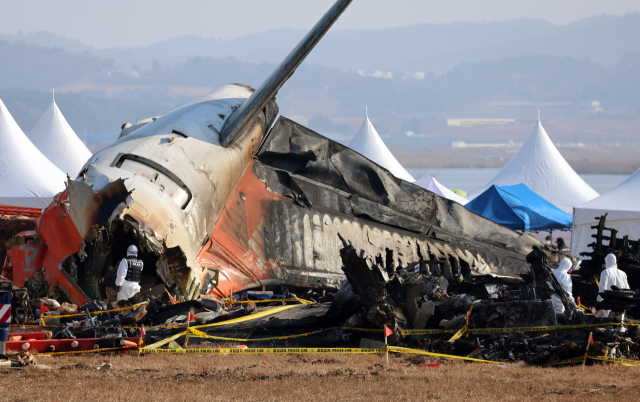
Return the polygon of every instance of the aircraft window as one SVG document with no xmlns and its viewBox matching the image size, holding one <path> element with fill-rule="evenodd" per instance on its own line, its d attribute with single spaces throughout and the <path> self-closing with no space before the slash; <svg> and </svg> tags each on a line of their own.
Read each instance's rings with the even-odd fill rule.
<svg viewBox="0 0 640 402">
<path fill-rule="evenodd" d="M 158 187 L 158 195 L 161 196 L 165 195 L 171 198 L 181 209 L 185 209 L 192 197 L 191 192 L 181 180 L 171 172 L 154 162 L 135 155 L 121 155 L 115 164 L 115 166 L 145 178 Z"/>
</svg>

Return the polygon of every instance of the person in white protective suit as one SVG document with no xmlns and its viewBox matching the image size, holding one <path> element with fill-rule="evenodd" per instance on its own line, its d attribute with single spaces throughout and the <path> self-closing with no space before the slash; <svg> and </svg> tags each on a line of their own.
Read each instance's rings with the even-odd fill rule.
<svg viewBox="0 0 640 402">
<path fill-rule="evenodd" d="M 557 279 L 561 287 L 566 293 L 566 295 L 570 302 L 575 305 L 575 301 L 572 294 L 572 281 L 569 272 L 572 266 L 572 261 L 567 258 L 563 258 L 560 263 L 559 267 L 552 271 L 554 275 Z M 560 298 L 556 295 L 552 295 L 551 300 L 554 305 L 554 309 L 557 314 L 562 314 L 566 310 Z"/>
<path fill-rule="evenodd" d="M 138 250 L 135 245 L 130 245 L 127 250 L 127 257 L 122 259 L 118 268 L 115 284 L 120 287 L 117 296 L 117 300 L 127 300 L 139 293 L 141 289 L 140 286 L 141 273 L 143 269 L 143 262 L 137 258 Z"/>
<path fill-rule="evenodd" d="M 629 289 L 629 286 L 626 273 L 618 269 L 616 257 L 612 254 L 608 254 L 605 258 L 606 269 L 601 274 L 599 284 L 599 293 L 607 290 L 611 290 L 612 286 L 616 286 L 620 289 Z M 596 316 L 601 317 L 608 317 L 610 310 L 596 310 Z M 598 294 L 597 301 L 603 300 L 601 296 Z"/>
</svg>

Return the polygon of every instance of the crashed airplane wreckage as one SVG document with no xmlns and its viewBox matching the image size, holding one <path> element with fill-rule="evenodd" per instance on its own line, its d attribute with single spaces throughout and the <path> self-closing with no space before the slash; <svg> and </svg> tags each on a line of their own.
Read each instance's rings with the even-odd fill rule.
<svg viewBox="0 0 640 402">
<path fill-rule="evenodd" d="M 552 251 L 532 237 L 496 224 L 455 203 L 400 179 L 354 151 L 284 117 L 278 118 L 277 92 L 352 0 L 339 0 L 257 90 L 234 83 L 165 115 L 124 125 L 117 141 L 93 156 L 38 218 L 36 231 L 23 231 L 11 239 L 2 274 L 13 281 L 2 285 L 13 292 L 18 325 L 40 318 L 39 324 L 56 329 L 49 334 L 58 344 L 25 338 L 10 347 L 48 352 L 56 348 L 112 349 L 143 335 L 136 325 L 149 325 L 148 340 L 162 345 L 187 334 L 192 313 L 198 325 L 190 330 L 190 339 L 244 340 L 255 345 L 355 345 L 382 350 L 381 342 L 368 336 L 386 325 L 396 331 L 389 343 L 474 359 L 508 362 L 520 360 L 532 364 L 555 364 L 561 359 L 584 362 L 586 347 L 593 360 L 605 355 L 630 359 L 640 356 L 640 325 L 586 315 L 566 296 L 552 271 L 565 255 Z M 130 245 L 137 245 L 143 264 L 140 293 L 132 299 L 116 302 L 116 267 Z M 299 293 L 300 289 L 319 303 L 272 308 L 285 300 L 264 300 L 270 307 L 257 307 L 256 295 Z M 595 258 L 572 277 L 587 278 L 599 272 Z M 623 241 L 622 257 L 635 259 L 637 244 Z M 604 223 L 602 219 L 597 249 L 601 260 Z M 615 311 L 635 308 L 616 300 Z M 282 337 L 258 338 L 265 332 Z M 246 301 L 232 300 L 241 291 Z M 574 270 L 578 260 L 570 256 Z M 224 321 L 247 316 L 243 321 Z"/>
<path fill-rule="evenodd" d="M 38 220 L 38 231 L 21 234 L 8 254 L 4 272 L 19 286 L 27 286 L 34 295 L 54 285 L 78 305 L 91 299 L 114 298 L 116 267 L 130 244 L 138 244 L 144 264 L 141 297 L 163 294 L 165 287 L 180 299 L 193 299 L 204 293 L 222 297 L 244 290 L 268 287 L 338 289 L 343 279 L 339 237 L 377 257 L 389 272 L 412 266 L 438 266 L 447 280 L 461 283 L 479 281 L 517 281 L 530 270 L 525 258 L 534 246 L 543 247 L 536 239 L 499 225 L 469 211 L 458 204 L 399 179 L 357 153 L 281 116 L 257 151 L 257 144 L 262 138 L 262 125 L 256 125 L 255 136 L 227 148 L 198 139 L 200 133 L 183 129 L 179 135 L 174 128 L 188 122 L 164 122 L 171 114 L 125 129 L 119 141 L 95 155 L 76 180 L 68 180 L 66 192 L 59 194 Z M 228 86 L 215 95 L 228 97 L 230 92 L 249 94 L 248 88 Z M 229 103 L 229 97 L 195 104 L 209 110 L 212 102 Z M 549 253 L 549 258 L 557 263 L 562 255 Z M 155 127 L 166 134 L 150 134 Z M 180 108 L 175 113 L 184 117 Z"/>
<path fill-rule="evenodd" d="M 205 294 L 222 297 L 247 289 L 284 289 L 309 288 L 337 290 L 345 278 L 341 266 L 339 237 L 370 254 L 390 272 L 412 266 L 437 267 L 448 281 L 459 283 L 520 281 L 531 270 L 525 259 L 534 246 L 542 248 L 540 241 L 499 225 L 469 211 L 457 204 L 402 180 L 357 153 L 283 117 L 273 124 L 279 110 L 274 95 L 349 4 L 351 0 L 339 0 L 257 90 L 238 84 L 227 85 L 212 94 L 161 116 L 124 125 L 117 141 L 91 157 L 75 180 L 68 179 L 66 191 L 59 193 L 38 219 L 36 231 L 20 233 L 13 241 L 2 271 L 19 287 L 25 286 L 32 296 L 65 294 L 71 302 L 81 305 L 95 299 L 116 300 L 116 267 L 129 245 L 137 244 L 143 264 L 140 299 L 169 293 L 178 300 L 191 300 Z M 556 265 L 562 255 L 547 252 L 549 261 Z"/>
</svg>

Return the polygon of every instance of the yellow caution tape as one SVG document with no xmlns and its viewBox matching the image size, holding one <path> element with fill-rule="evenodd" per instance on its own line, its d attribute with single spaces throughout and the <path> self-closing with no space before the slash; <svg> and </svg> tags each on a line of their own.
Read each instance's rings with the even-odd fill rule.
<svg viewBox="0 0 640 402">
<path fill-rule="evenodd" d="M 159 347 L 169 343 L 174 340 L 186 334 L 186 331 L 185 331 L 172 336 L 150 345 L 146 346 L 147 349 L 155 349 Z"/>
<path fill-rule="evenodd" d="M 263 303 L 288 302 L 297 302 L 303 304 L 316 304 L 315 302 L 295 297 L 290 297 L 292 298 L 280 299 L 258 300 L 248 300 L 238 301 L 230 299 L 225 299 L 225 304 L 247 304 L 254 303 L 258 304 Z"/>
<path fill-rule="evenodd" d="M 90 315 L 96 315 L 100 314 L 126 310 L 131 310 L 149 304 L 149 302 L 144 302 L 132 306 L 115 309 L 102 311 L 98 311 L 90 312 Z M 44 318 L 49 319 L 65 318 L 72 317 L 82 316 L 86 316 L 86 313 L 82 313 L 70 314 L 65 315 L 49 316 L 44 316 Z M 43 317 L 43 314 L 40 315 Z"/>
<path fill-rule="evenodd" d="M 513 364 L 459 356 L 433 353 L 415 349 L 389 346 L 391 347 L 379 349 L 355 348 L 243 348 L 205 348 L 183 349 L 153 349 L 149 347 L 141 348 L 141 354 L 146 352 L 153 353 L 194 354 L 299 354 L 303 353 L 334 354 L 379 354 L 389 352 L 416 354 L 447 358 L 458 359 L 469 361 L 498 364 L 513 365 Z"/>
<path fill-rule="evenodd" d="M 604 356 L 600 356 L 590 355 L 589 354 L 585 357 L 592 360 L 604 361 L 622 364 L 628 365 L 639 366 L 640 364 L 640 360 L 636 360 L 617 358 L 608 357 Z"/>
<path fill-rule="evenodd" d="M 76 351 L 58 352 L 48 352 L 38 353 L 38 355 L 48 355 L 50 356 L 55 355 L 73 354 L 90 353 L 97 353 L 111 351 L 133 350 L 137 350 L 139 348 L 132 346 L 125 346 L 127 347 L 114 348 L 110 348 L 96 349 Z"/>
<path fill-rule="evenodd" d="M 415 349 L 401 347 L 389 346 L 388 349 L 392 352 L 408 353 L 413 354 L 427 355 L 430 356 L 448 358 L 471 361 L 498 364 L 515 365 L 511 363 L 506 363 L 486 360 L 466 357 L 462 356 L 449 355 L 436 353 Z"/>
<path fill-rule="evenodd" d="M 231 338 L 215 336 L 209 335 L 201 331 L 199 331 L 193 328 L 189 328 L 190 335 L 194 337 L 211 339 L 231 341 L 246 342 L 266 341 L 279 340 L 291 339 L 309 336 L 315 334 L 327 332 L 335 328 L 324 329 L 301 334 L 284 336 L 263 338 L 246 339 L 236 338 Z"/>
<path fill-rule="evenodd" d="M 62 328 L 67 327 L 71 329 L 87 328 L 102 329 L 140 329 L 142 326 L 97 326 L 80 324 L 74 325 L 66 325 L 60 324 L 62 325 L 12 325 L 12 327 L 33 327 L 56 328 Z M 185 328 L 185 324 L 172 324 L 174 325 L 160 326 L 150 326 L 144 325 L 145 329 L 178 329 Z"/>
<path fill-rule="evenodd" d="M 299 305 L 288 305 L 264 311 L 254 314 L 247 316 L 220 322 L 195 326 L 192 328 L 205 328 L 224 325 L 234 324 L 253 320 L 261 318 L 287 310 L 292 308 L 299 307 Z"/>
<path fill-rule="evenodd" d="M 448 334 L 452 333 L 455 334 L 460 331 L 458 330 L 452 330 L 432 329 L 413 329 L 409 330 L 402 330 L 398 331 L 404 336 L 417 335 L 425 335 L 444 334 Z"/>
<path fill-rule="evenodd" d="M 467 332 L 469 328 L 468 329 L 468 324 L 466 324 L 456 333 L 450 338 L 448 342 L 451 343 L 453 343 Z"/>
<path fill-rule="evenodd" d="M 140 349 L 141 353 L 149 352 L 154 353 L 196 354 L 290 354 L 313 353 L 348 354 L 373 354 L 384 353 L 385 349 L 344 348 L 243 348 L 211 348 L 177 349 L 152 349 L 146 347 Z"/>
<path fill-rule="evenodd" d="M 640 324 L 618 323 L 596 323 L 594 324 L 584 324 L 568 325 L 546 326 L 518 327 L 495 328 L 471 329 L 467 330 L 471 333 L 476 334 L 510 333 L 511 332 L 528 332 L 551 331 L 564 330 L 579 329 L 600 327 L 613 326 L 638 326 Z"/>
<path fill-rule="evenodd" d="M 294 305 L 290 305 L 272 309 L 248 316 L 211 324 L 202 325 L 193 327 L 188 327 L 187 330 L 191 333 L 195 333 L 192 331 L 196 331 L 207 336 L 204 332 L 197 331 L 198 328 L 205 328 L 224 325 L 238 323 L 248 321 L 260 318 L 290 309 L 298 306 Z M 145 348 L 150 349 L 154 349 L 158 347 L 162 346 L 182 336 L 188 336 L 187 331 L 185 331 L 166 339 L 155 343 Z"/>
<path fill-rule="evenodd" d="M 585 314 L 590 315 L 594 315 L 591 312 L 591 308 L 589 308 L 580 303 L 577 303 L 578 308 L 580 308 Z"/>
<path fill-rule="evenodd" d="M 166 349 L 156 349 L 188 333 L 196 337 L 209 338 L 233 341 L 259 341 L 283 339 L 304 336 L 315 333 L 323 332 L 327 330 L 316 331 L 311 333 L 282 337 L 255 339 L 243 339 L 216 337 L 210 336 L 193 328 L 188 328 L 188 330 L 143 348 L 138 348 L 139 352 L 184 354 L 273 354 L 328 353 L 366 354 L 392 352 L 415 354 L 477 362 L 500 364 L 513 366 L 514 364 L 460 356 L 436 353 L 416 349 L 384 345 L 383 349 L 348 348 L 224 348 Z M 601 356 L 587 355 L 545 364 L 540 366 L 552 366 L 582 363 L 587 359 L 606 361 L 626 365 L 640 366 L 640 360 L 621 359 Z M 106 351 L 112 349 L 93 350 L 96 351 Z M 59 352 L 63 353 L 81 353 L 79 352 Z M 120 348 L 112 350 L 123 350 Z M 88 353 L 93 351 L 83 351 Z"/>
<path fill-rule="evenodd" d="M 383 330 L 349 327 L 333 327 L 300 334 L 273 337 L 261 338 L 253 338 L 249 339 L 245 338 L 233 338 L 214 336 L 198 330 L 191 326 L 188 331 L 191 336 L 203 338 L 221 340 L 242 342 L 282 340 L 291 339 L 309 336 L 333 330 L 339 330 L 363 332 L 368 332 L 383 333 Z"/>
<path fill-rule="evenodd" d="M 474 301 L 471 305 L 466 317 L 466 322 L 464 326 L 454 335 L 449 339 L 448 343 L 453 343 L 462 336 L 469 330 L 469 325 L 470 315 L 474 306 Z"/>
</svg>

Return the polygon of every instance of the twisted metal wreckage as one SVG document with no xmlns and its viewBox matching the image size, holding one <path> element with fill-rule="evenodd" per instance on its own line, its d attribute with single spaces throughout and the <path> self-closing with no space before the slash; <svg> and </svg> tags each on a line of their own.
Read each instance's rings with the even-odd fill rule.
<svg viewBox="0 0 640 402">
<path fill-rule="evenodd" d="M 144 266 L 139 299 L 158 300 L 156 311 L 145 319 L 153 325 L 173 317 L 153 319 L 167 291 L 176 300 L 193 300 L 205 295 L 223 298 L 245 290 L 275 290 L 280 293 L 305 291 L 336 293 L 332 304 L 315 309 L 316 324 L 332 319 L 351 325 L 391 325 L 398 331 L 429 328 L 459 329 L 475 301 L 498 296 L 497 300 L 477 304 L 476 313 L 466 327 L 494 326 L 575 324 L 589 321 L 565 296 L 551 271 L 565 255 L 550 250 L 531 236 L 508 229 L 471 212 L 460 205 L 400 179 L 354 151 L 282 116 L 275 122 L 279 110 L 274 95 L 352 0 L 339 0 L 257 90 L 233 83 L 167 114 L 124 125 L 117 141 L 92 156 L 76 179 L 68 179 L 65 192 L 58 194 L 37 220 L 37 230 L 20 233 L 12 239 L 2 274 L 19 287 L 26 287 L 32 298 L 65 296 L 79 306 L 93 300 L 116 300 L 116 266 L 130 244 L 138 245 Z M 557 318 L 550 297 L 557 294 L 567 311 Z M 457 340 L 458 351 L 478 349 L 480 341 Z M 322 342 L 335 342 L 346 339 L 342 331 L 333 331 Z M 524 354 L 548 352 L 548 345 L 536 349 L 534 341 Z M 207 304 L 186 304 L 194 313 L 203 312 Z M 213 319 L 220 316 L 221 304 L 205 315 Z M 570 342 L 586 341 L 584 332 Z M 451 353 L 450 346 L 431 346 Z M 497 349 L 496 355 L 503 352 L 505 339 Z M 518 338 L 516 344 L 527 344 L 526 338 Z M 576 351 L 572 344 L 561 350 Z M 253 325 L 268 326 L 263 320 Z"/>
</svg>

